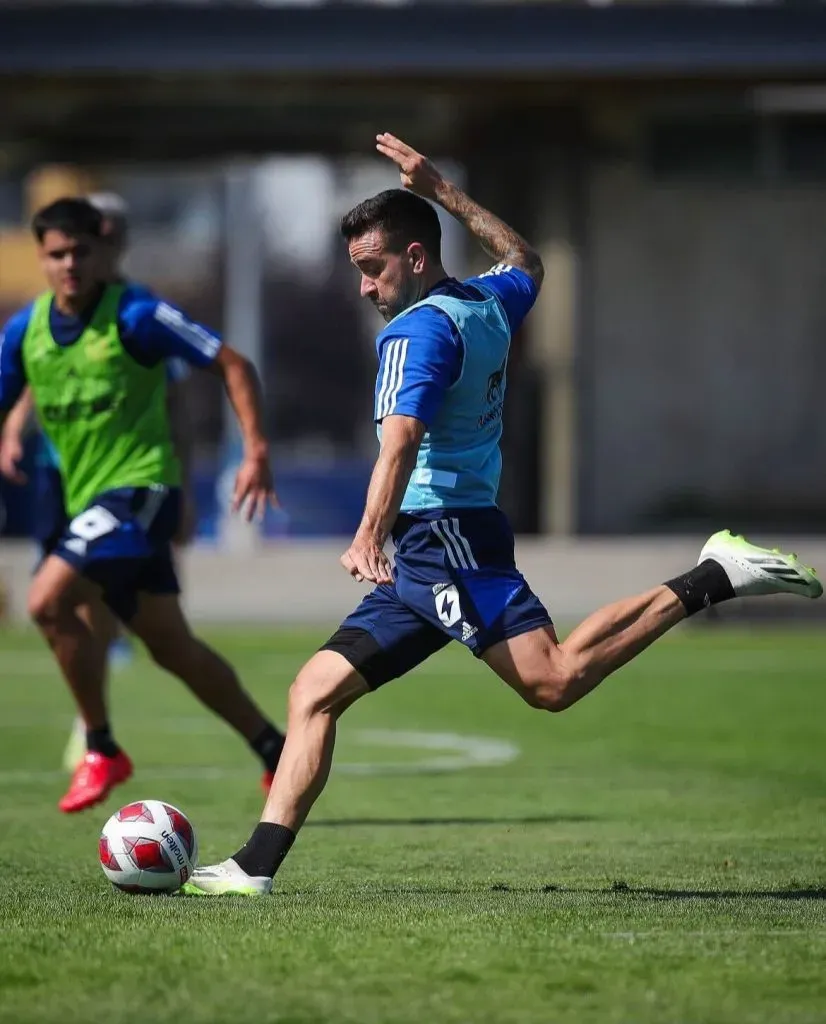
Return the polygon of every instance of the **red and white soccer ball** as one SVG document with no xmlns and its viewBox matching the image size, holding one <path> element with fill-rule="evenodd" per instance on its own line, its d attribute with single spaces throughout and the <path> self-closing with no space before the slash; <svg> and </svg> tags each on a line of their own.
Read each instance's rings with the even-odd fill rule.
<svg viewBox="0 0 826 1024">
<path fill-rule="evenodd" d="M 104 874 L 117 888 L 130 893 L 159 893 L 176 891 L 190 877 L 197 860 L 197 840 L 193 827 L 184 813 L 172 805 L 156 800 L 145 800 L 126 805 L 112 815 L 103 828 L 99 842 L 99 858 Z"/>
</svg>

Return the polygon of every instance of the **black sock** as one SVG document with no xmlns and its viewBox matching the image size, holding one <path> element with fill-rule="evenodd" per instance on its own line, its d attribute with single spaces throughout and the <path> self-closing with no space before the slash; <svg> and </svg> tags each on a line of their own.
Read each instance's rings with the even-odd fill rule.
<svg viewBox="0 0 826 1024">
<path fill-rule="evenodd" d="M 735 597 L 732 585 L 723 567 L 717 562 L 711 559 L 706 559 L 691 570 L 665 583 L 676 595 L 684 606 L 688 617 L 706 608 Z"/>
<path fill-rule="evenodd" d="M 284 736 L 273 724 L 268 724 L 257 737 L 250 742 L 250 746 L 260 758 L 268 771 L 275 771 L 285 740 Z"/>
<path fill-rule="evenodd" d="M 111 733 L 108 723 L 98 729 L 87 729 L 86 736 L 86 741 L 87 751 L 100 753 L 108 757 L 114 757 L 120 752 L 120 748 L 114 740 Z"/>
<path fill-rule="evenodd" d="M 248 842 L 231 858 L 249 875 L 273 877 L 295 841 L 296 834 L 283 825 L 261 822 L 256 827 Z"/>
</svg>

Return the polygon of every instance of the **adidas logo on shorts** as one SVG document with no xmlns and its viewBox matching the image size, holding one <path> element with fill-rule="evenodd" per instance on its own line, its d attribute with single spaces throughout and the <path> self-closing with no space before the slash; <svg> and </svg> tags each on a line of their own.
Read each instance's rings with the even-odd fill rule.
<svg viewBox="0 0 826 1024">
<path fill-rule="evenodd" d="M 471 625 L 464 620 L 462 623 L 462 634 L 461 638 L 462 642 L 466 642 L 472 638 L 478 631 L 477 627 Z"/>
</svg>

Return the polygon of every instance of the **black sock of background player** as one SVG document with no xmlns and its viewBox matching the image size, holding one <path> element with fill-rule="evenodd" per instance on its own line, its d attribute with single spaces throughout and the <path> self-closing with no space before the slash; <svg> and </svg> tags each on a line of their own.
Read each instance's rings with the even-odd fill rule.
<svg viewBox="0 0 826 1024">
<path fill-rule="evenodd" d="M 732 585 L 723 567 L 717 562 L 711 559 L 707 559 L 689 571 L 665 583 L 677 596 L 686 609 L 688 617 L 708 607 L 736 597 Z"/>
<path fill-rule="evenodd" d="M 91 729 L 86 731 L 86 741 L 87 751 L 100 753 L 108 757 L 114 757 L 120 752 L 120 748 L 114 740 L 111 733 L 108 723 L 98 729 Z"/>
<path fill-rule="evenodd" d="M 249 742 L 253 750 L 260 758 L 268 771 L 275 771 L 285 740 L 284 736 L 273 724 L 268 724 L 256 738 Z"/>
<path fill-rule="evenodd" d="M 232 858 L 248 875 L 273 877 L 295 841 L 296 835 L 293 831 L 279 824 L 260 822 L 247 842 Z"/>
</svg>

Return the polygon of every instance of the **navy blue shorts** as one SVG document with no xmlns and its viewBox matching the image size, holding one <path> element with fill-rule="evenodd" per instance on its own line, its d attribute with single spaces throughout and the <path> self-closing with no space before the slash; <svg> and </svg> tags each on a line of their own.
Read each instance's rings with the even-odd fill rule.
<svg viewBox="0 0 826 1024">
<path fill-rule="evenodd" d="M 159 486 L 116 489 L 102 493 L 85 510 L 68 522 L 52 553 L 69 563 L 82 575 L 102 588 L 104 601 L 122 621 L 128 622 L 137 611 L 137 597 L 140 592 L 152 594 L 178 594 L 180 590 L 174 566 L 171 542 L 177 531 L 181 512 L 181 493 L 179 489 Z"/>
<path fill-rule="evenodd" d="M 552 624 L 549 614 L 515 566 L 513 533 L 505 515 L 497 508 L 446 510 L 399 516 L 391 535 L 396 547 L 394 584 L 377 586 L 345 621 L 323 649 L 336 650 L 347 658 L 372 689 L 406 673 L 455 639 L 464 645 L 477 657 L 498 642 Z"/>
<path fill-rule="evenodd" d="M 65 507 L 62 480 L 59 470 L 55 466 L 40 464 L 34 470 L 34 536 L 40 546 L 43 559 L 55 550 L 66 529 L 68 518 Z"/>
</svg>

